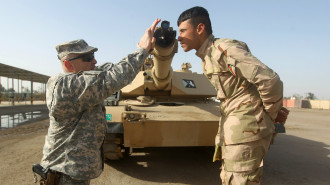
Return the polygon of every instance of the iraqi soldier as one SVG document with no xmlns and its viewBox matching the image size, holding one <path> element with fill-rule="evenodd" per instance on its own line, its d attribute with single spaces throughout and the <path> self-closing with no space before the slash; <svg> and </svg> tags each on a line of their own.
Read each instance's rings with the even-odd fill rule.
<svg viewBox="0 0 330 185">
<path fill-rule="evenodd" d="M 269 148 L 274 132 L 274 124 L 278 116 L 284 124 L 287 115 L 285 111 L 279 113 L 282 106 L 283 90 L 283 84 L 279 77 L 276 73 L 253 56 L 245 43 L 231 39 L 218 39 L 213 36 L 210 19 L 207 10 L 201 7 L 194 7 L 183 12 L 179 17 L 177 23 L 179 27 L 179 35 L 178 40 L 185 52 L 195 49 L 196 55 L 202 59 L 202 68 L 204 73 L 217 90 L 217 97 L 221 102 L 220 109 L 222 117 L 220 119 L 218 133 L 215 138 L 216 148 L 214 160 L 221 160 L 222 164 L 220 176 L 223 184 L 232 185 L 260 184 L 263 171 L 263 160 Z"/>
<path fill-rule="evenodd" d="M 51 174 L 47 179 L 47 184 L 89 184 L 91 179 L 98 177 L 101 173 L 103 169 L 102 145 L 105 137 L 106 129 L 106 124 L 105 109 L 103 105 L 104 99 L 108 97 L 128 84 L 133 80 L 147 57 L 154 44 L 153 34 L 156 26 L 161 20 L 156 19 L 141 38 L 137 50 L 126 57 L 116 64 L 106 63 L 100 66 L 95 66 L 96 62 L 94 54 L 98 49 L 90 46 L 82 39 L 63 43 L 56 46 L 56 50 L 64 72 L 50 78 L 47 84 L 47 92 L 46 96 L 48 109 L 49 109 L 50 125 L 46 136 L 41 165 L 44 169 L 50 169 L 48 175 Z"/>
</svg>

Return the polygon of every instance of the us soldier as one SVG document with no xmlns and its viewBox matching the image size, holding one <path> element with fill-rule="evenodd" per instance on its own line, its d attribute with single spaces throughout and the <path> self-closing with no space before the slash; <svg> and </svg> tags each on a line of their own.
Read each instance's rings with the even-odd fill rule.
<svg viewBox="0 0 330 185">
<path fill-rule="evenodd" d="M 217 90 L 217 98 L 221 100 L 220 111 L 222 116 L 220 119 L 218 133 L 215 138 L 216 146 L 215 156 L 213 160 L 221 160 L 222 164 L 220 176 L 223 184 L 232 185 L 260 184 L 263 171 L 263 160 L 267 152 L 274 133 L 274 123 L 278 121 L 285 122 L 288 113 L 286 109 L 280 110 L 282 106 L 283 88 L 282 82 L 277 74 L 253 56 L 245 43 L 236 40 L 228 39 L 218 39 L 213 36 L 210 19 L 207 10 L 201 7 L 194 7 L 183 12 L 179 17 L 177 23 L 179 27 L 179 35 L 178 40 L 185 52 L 195 49 L 196 55 L 202 59 L 202 67 L 205 74 Z"/>
<path fill-rule="evenodd" d="M 50 169 L 51 177 L 47 178 L 47 184 L 89 184 L 91 179 L 98 177 L 102 173 L 103 167 L 102 146 L 106 131 L 106 124 L 105 109 L 103 105 L 104 99 L 108 97 L 131 82 L 135 77 L 148 55 L 148 51 L 152 49 L 154 42 L 153 36 L 156 25 L 161 21 L 157 18 L 141 38 L 137 50 L 116 64 L 108 63 L 95 67 L 96 61 L 93 54 L 99 49 L 90 46 L 82 39 L 63 43 L 56 46 L 58 57 L 61 62 L 64 73 L 56 75 L 50 78 L 47 84 L 47 105 L 49 110 L 50 124 L 45 141 L 41 166 L 46 169 Z"/>
</svg>

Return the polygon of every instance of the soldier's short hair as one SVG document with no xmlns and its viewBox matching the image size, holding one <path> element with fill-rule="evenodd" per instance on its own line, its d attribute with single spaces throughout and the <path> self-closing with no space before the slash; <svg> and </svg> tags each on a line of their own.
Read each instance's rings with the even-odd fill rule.
<svg viewBox="0 0 330 185">
<path fill-rule="evenodd" d="M 205 26 L 205 30 L 208 35 L 212 34 L 212 28 L 211 23 L 208 12 L 205 8 L 199 6 L 195 6 L 195 7 L 188 9 L 183 12 L 182 12 L 177 21 L 177 24 L 178 26 L 183 22 L 189 19 L 190 19 L 189 21 L 195 28 L 199 23 L 203 23 Z"/>
</svg>

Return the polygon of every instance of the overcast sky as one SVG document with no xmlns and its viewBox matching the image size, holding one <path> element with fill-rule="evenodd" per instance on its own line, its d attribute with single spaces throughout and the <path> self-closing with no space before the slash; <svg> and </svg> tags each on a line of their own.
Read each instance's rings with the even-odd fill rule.
<svg viewBox="0 0 330 185">
<path fill-rule="evenodd" d="M 178 30 L 176 23 L 178 17 L 182 11 L 197 5 L 205 7 L 209 12 L 215 37 L 222 38 L 232 38 L 246 42 L 254 55 L 264 63 L 278 73 L 284 84 L 284 96 L 290 96 L 297 93 L 304 97 L 309 92 L 313 92 L 318 99 L 330 99 L 330 79 L 329 75 L 330 65 L 330 1 L 324 0 L 317 0 L 313 1 L 307 0 L 235 0 L 231 1 L 215 0 L 202 1 L 184 0 L 151 1 L 147 0 L 131 1 L 126 0 L 114 1 L 106 0 L 102 1 L 66 0 L 49 1 L 41 0 L 28 1 L 24 0 L 1 0 L 0 13 L 0 62 L 12 66 L 51 76 L 63 71 L 56 55 L 55 45 L 63 42 L 82 38 L 86 40 L 88 44 L 99 48 L 96 57 L 98 64 L 109 62 L 116 63 L 128 54 L 134 51 L 137 43 L 147 27 L 157 18 L 170 21 L 174 29 Z M 195 54 L 195 50 L 185 53 L 180 47 L 178 52 L 175 56 L 172 65 L 174 70 L 180 69 L 183 62 L 190 62 L 193 66 L 192 71 L 202 73 L 200 60 Z M 1 84 L 6 83 L 6 78 L 1 78 Z"/>
</svg>

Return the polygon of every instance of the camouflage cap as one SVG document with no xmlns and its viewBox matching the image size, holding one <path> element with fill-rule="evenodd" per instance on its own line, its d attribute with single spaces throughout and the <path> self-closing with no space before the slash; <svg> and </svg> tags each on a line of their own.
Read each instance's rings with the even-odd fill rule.
<svg viewBox="0 0 330 185">
<path fill-rule="evenodd" d="M 69 54 L 83 54 L 93 52 L 95 52 L 99 49 L 90 46 L 82 39 L 77 39 L 79 40 L 75 40 L 67 42 L 62 43 L 57 45 L 56 48 L 58 55 L 59 60 L 65 56 L 66 56 Z"/>
</svg>

